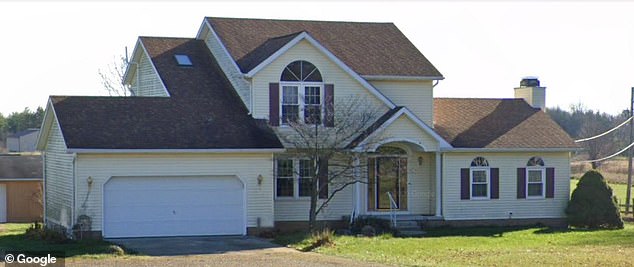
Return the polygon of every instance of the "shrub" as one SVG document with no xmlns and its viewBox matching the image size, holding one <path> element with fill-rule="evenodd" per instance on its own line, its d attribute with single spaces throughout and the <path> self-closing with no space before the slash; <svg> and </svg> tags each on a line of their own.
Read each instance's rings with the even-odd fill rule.
<svg viewBox="0 0 634 267">
<path fill-rule="evenodd" d="M 305 251 L 311 251 L 319 247 L 324 246 L 330 246 L 334 244 L 334 231 L 331 230 L 327 228 L 324 229 L 320 231 L 313 232 L 310 239 L 310 244 L 302 249 L 300 250 Z"/>
<path fill-rule="evenodd" d="M 49 229 L 45 228 L 41 222 L 35 222 L 26 230 L 25 235 L 28 239 L 35 240 L 42 240 L 55 243 L 61 243 L 69 241 L 69 239 L 63 233 Z"/>
<path fill-rule="evenodd" d="M 594 229 L 598 228 L 615 229 L 619 229 L 623 228 L 623 222 L 620 216 L 620 213 L 616 197 L 613 196 L 612 190 L 603 177 L 597 170 L 592 170 L 585 173 L 577 184 L 577 188 L 573 191 L 571 199 L 566 210 L 568 221 L 571 226 Z"/>
</svg>

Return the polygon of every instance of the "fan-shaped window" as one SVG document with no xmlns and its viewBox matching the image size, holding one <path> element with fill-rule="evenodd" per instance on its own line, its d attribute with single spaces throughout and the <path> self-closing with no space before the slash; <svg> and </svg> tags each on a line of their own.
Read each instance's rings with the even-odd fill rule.
<svg viewBox="0 0 634 267">
<path fill-rule="evenodd" d="M 322 77 L 318 69 L 312 63 L 301 60 L 295 61 L 286 66 L 281 75 L 280 82 L 281 108 L 280 106 L 281 123 L 286 124 L 292 122 L 297 122 L 303 118 L 304 123 L 313 124 L 321 124 L 322 120 L 324 93 L 324 87 L 322 81 Z"/>
<path fill-rule="evenodd" d="M 404 149 L 396 147 L 388 146 L 382 146 L 377 149 L 377 152 L 382 155 L 406 155 L 407 153 Z"/>
<path fill-rule="evenodd" d="M 527 161 L 527 166 L 544 166 L 544 162 L 541 157 L 534 157 L 530 158 L 528 162 Z"/>
<path fill-rule="evenodd" d="M 299 82 L 322 82 L 322 78 L 321 74 L 317 68 L 311 63 L 306 61 L 301 60 L 299 61 L 295 61 L 286 66 L 286 67 L 282 73 L 280 80 L 282 81 Z"/>
<path fill-rule="evenodd" d="M 473 159 L 470 166 L 473 167 L 488 167 L 489 165 L 488 161 L 485 158 L 481 157 L 477 157 Z"/>
</svg>

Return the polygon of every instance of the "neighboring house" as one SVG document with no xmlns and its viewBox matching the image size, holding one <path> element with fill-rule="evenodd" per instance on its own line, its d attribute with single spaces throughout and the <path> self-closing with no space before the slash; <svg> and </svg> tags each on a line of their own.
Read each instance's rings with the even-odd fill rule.
<svg viewBox="0 0 634 267">
<path fill-rule="evenodd" d="M 40 132 L 38 128 L 31 128 L 26 130 L 25 130 L 9 135 L 6 139 L 6 143 L 8 152 L 32 152 L 36 151 L 36 145 L 38 138 L 39 132 Z"/>
<path fill-rule="evenodd" d="M 43 216 L 43 205 L 42 196 L 43 192 L 42 185 L 42 160 L 40 156 L 0 155 L 0 223 L 7 222 L 28 222 L 41 221 Z"/>
<path fill-rule="evenodd" d="M 352 97 L 368 99 L 368 104 L 385 114 L 350 144 L 350 149 L 375 151 L 372 157 L 360 159 L 368 165 L 355 172 L 364 183 L 358 183 L 338 193 L 317 219 L 326 222 L 340 221 L 346 216 L 385 216 L 391 211 L 387 191 L 394 196 L 399 216 L 450 224 L 527 223 L 562 223 L 569 196 L 570 153 L 578 148 L 568 135 L 544 112 L 545 90 L 536 79 L 525 79 L 515 91 L 517 99 L 433 99 L 434 82 L 445 78 L 392 23 L 329 22 L 218 18 L 205 18 L 195 38 L 139 37 L 125 76 L 134 97 L 50 96 L 37 148 L 44 152 L 46 200 L 45 216 L 47 225 L 70 231 L 81 217 L 90 221 L 90 232 L 107 237 L 214 235 L 252 234 L 264 229 L 299 227 L 307 222 L 309 201 L 300 183 L 299 170 L 306 167 L 307 162 L 288 157 L 278 134 L 288 131 L 287 121 L 302 119 L 311 110 L 324 117 L 324 107 L 334 103 L 335 114 L 341 100 Z M 369 145 L 368 140 L 377 136 L 381 143 Z M 333 122 L 325 118 L 323 128 Z"/>
</svg>

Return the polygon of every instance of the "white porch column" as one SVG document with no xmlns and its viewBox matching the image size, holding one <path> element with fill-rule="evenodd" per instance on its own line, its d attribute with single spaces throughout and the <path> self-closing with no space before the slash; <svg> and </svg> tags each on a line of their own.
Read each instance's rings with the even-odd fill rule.
<svg viewBox="0 0 634 267">
<path fill-rule="evenodd" d="M 436 169 L 435 167 L 436 173 L 436 203 L 435 216 L 442 216 L 442 172 L 441 167 L 442 169 L 441 153 L 436 151 L 435 155 L 436 163 Z"/>
<path fill-rule="evenodd" d="M 353 205 L 354 211 L 354 215 L 356 218 L 359 214 L 361 210 L 361 184 L 360 179 L 361 181 L 360 161 L 358 157 L 359 156 L 355 157 L 353 164 L 354 164 L 354 166 L 353 175 L 355 180 L 357 181 L 354 185 Z"/>
</svg>

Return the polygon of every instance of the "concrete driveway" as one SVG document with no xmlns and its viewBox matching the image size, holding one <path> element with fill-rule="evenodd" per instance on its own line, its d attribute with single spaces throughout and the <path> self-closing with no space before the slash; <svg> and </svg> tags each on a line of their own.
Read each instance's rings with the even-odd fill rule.
<svg viewBox="0 0 634 267">
<path fill-rule="evenodd" d="M 239 236 L 217 237 L 205 236 L 207 237 L 171 237 L 139 238 L 105 239 L 108 241 L 114 243 L 141 254 L 151 256 L 168 256 L 185 255 L 208 254 L 213 254 L 233 252 L 243 252 L 257 250 L 278 250 L 293 251 L 295 250 L 274 244 L 264 239 L 246 236 L 247 237 Z"/>
</svg>

